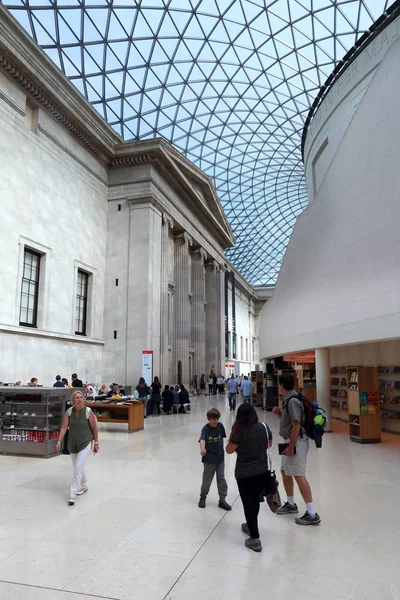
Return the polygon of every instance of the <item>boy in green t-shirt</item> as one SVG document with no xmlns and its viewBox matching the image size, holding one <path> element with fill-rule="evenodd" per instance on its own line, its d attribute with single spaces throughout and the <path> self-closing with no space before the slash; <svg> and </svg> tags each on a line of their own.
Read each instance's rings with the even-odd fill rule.
<svg viewBox="0 0 400 600">
<path fill-rule="evenodd" d="M 204 468 L 200 497 L 198 505 L 201 509 L 206 507 L 206 498 L 210 488 L 215 472 L 217 477 L 217 484 L 219 496 L 219 507 L 227 511 L 231 510 L 231 506 L 226 502 L 227 489 L 227 484 L 224 471 L 224 455 L 223 438 L 226 438 L 226 433 L 223 424 L 219 423 L 220 415 L 219 409 L 214 408 L 210 408 L 207 413 L 208 423 L 202 429 L 199 441 L 200 447 L 200 451 Z"/>
</svg>

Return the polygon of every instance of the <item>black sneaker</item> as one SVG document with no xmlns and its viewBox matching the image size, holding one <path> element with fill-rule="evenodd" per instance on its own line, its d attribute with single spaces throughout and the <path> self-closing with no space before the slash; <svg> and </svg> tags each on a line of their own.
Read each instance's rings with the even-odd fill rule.
<svg viewBox="0 0 400 600">
<path fill-rule="evenodd" d="M 304 515 L 300 518 L 296 518 L 295 521 L 297 524 L 305 526 L 310 525 L 319 525 L 321 522 L 321 520 L 317 512 L 313 517 L 306 511 Z"/>
<path fill-rule="evenodd" d="M 198 507 L 203 508 L 207 507 L 206 506 L 206 498 L 200 497 L 199 504 L 198 502 Z"/>
<path fill-rule="evenodd" d="M 262 549 L 262 545 L 260 540 L 253 540 L 250 538 L 248 539 L 246 539 L 245 544 L 246 547 L 256 552 L 260 552 Z"/>
<path fill-rule="evenodd" d="M 296 504 L 291 505 L 289 502 L 284 503 L 281 507 L 277 509 L 275 514 L 280 515 L 293 514 L 297 514 L 298 512 L 298 508 Z"/>
<path fill-rule="evenodd" d="M 218 507 L 223 509 L 227 511 L 230 511 L 232 507 L 224 500 L 223 501 L 219 501 L 218 506 Z"/>
<path fill-rule="evenodd" d="M 241 526 L 241 528 L 242 532 L 249 536 L 251 536 L 251 534 L 248 526 L 247 523 L 243 523 Z"/>
</svg>

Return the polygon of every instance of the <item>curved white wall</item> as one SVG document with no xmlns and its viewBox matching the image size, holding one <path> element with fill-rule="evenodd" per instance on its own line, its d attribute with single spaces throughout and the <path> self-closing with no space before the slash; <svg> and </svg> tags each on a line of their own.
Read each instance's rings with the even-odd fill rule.
<svg viewBox="0 0 400 600">
<path fill-rule="evenodd" d="M 263 308 L 260 315 L 260 357 L 276 356 L 293 351 L 400 337 L 400 36 L 400 23 L 397 19 L 358 57 L 357 62 L 335 85 L 314 118 L 309 132 L 305 151 L 307 180 L 310 204 L 299 217 L 285 255 L 273 297 Z"/>
</svg>

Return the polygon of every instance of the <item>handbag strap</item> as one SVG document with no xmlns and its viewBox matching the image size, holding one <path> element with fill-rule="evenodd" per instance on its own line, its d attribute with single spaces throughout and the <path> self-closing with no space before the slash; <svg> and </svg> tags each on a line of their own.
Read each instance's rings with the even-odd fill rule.
<svg viewBox="0 0 400 600">
<path fill-rule="evenodd" d="M 269 434 L 268 429 L 265 423 L 263 421 L 262 423 L 265 429 L 267 438 L 267 465 L 269 470 L 272 471 L 272 460 L 271 453 L 269 445 Z"/>
</svg>

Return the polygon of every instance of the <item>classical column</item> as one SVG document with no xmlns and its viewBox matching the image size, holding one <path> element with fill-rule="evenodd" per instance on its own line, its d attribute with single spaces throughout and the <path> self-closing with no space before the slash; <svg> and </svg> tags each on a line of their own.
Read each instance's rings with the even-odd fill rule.
<svg viewBox="0 0 400 600">
<path fill-rule="evenodd" d="M 212 260 L 206 262 L 206 300 L 207 304 L 206 315 L 206 374 L 209 374 L 212 367 L 214 367 L 214 371 L 218 374 L 222 373 L 223 366 L 222 357 L 222 334 L 223 320 L 222 322 L 223 313 L 222 304 L 220 267 L 216 261 Z"/>
<path fill-rule="evenodd" d="M 175 262 L 174 266 L 175 276 L 174 317 L 174 355 L 173 374 L 177 382 L 189 387 L 189 348 L 190 330 L 191 326 L 189 316 L 189 246 L 192 245 L 192 239 L 185 233 L 181 233 L 174 236 L 174 256 Z"/>
<path fill-rule="evenodd" d="M 328 423 L 326 431 L 331 431 L 332 425 L 332 417 L 330 391 L 330 364 L 329 349 L 323 348 L 319 348 L 315 350 L 316 379 L 317 402 L 326 412 L 328 416 Z"/>
<path fill-rule="evenodd" d="M 161 295 L 162 220 L 162 213 L 156 201 L 152 197 L 139 199 L 128 199 L 130 208 L 129 221 L 129 240 L 127 274 L 127 308 L 125 337 L 126 349 L 126 384 L 136 385 L 142 370 L 142 350 L 153 350 L 153 376 L 160 374 L 160 333 Z M 121 337 L 120 344 L 124 344 Z"/>
<path fill-rule="evenodd" d="M 197 248 L 191 250 L 192 264 L 192 334 L 191 338 L 194 351 L 193 375 L 197 375 L 199 384 L 201 375 L 205 372 L 205 266 L 204 262 L 207 257 L 206 252 L 201 248 Z"/>
<path fill-rule="evenodd" d="M 169 287 L 169 273 L 170 269 L 169 258 L 170 231 L 175 226 L 172 218 L 168 213 L 164 212 L 162 216 L 162 236 L 161 245 L 162 249 L 161 256 L 161 312 L 160 319 L 161 323 L 160 336 L 160 377 L 163 384 L 170 381 L 168 353 L 169 337 L 169 303 L 168 296 L 170 292 Z"/>
</svg>

